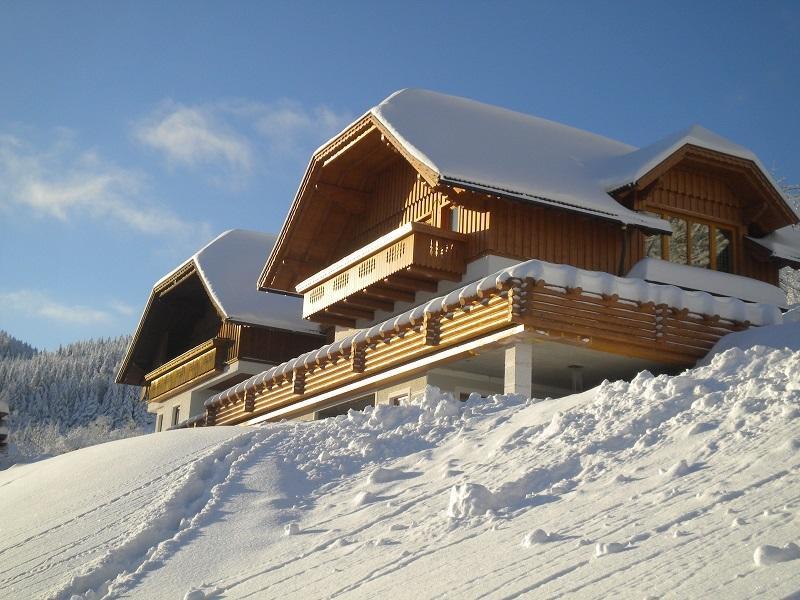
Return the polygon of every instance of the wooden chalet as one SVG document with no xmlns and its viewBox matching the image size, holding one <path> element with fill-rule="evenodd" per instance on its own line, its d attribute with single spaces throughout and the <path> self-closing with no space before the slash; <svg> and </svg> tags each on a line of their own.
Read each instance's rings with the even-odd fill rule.
<svg viewBox="0 0 800 600">
<path fill-rule="evenodd" d="M 422 90 L 401 90 L 374 108 L 314 153 L 282 230 L 258 279 L 259 289 L 303 294 L 302 318 L 329 328 L 333 341 L 266 370 L 207 399 L 205 414 L 189 424 L 227 424 L 328 416 L 377 402 L 395 403 L 431 383 L 462 397 L 469 392 L 550 395 L 569 393 L 608 378 L 631 376 L 642 369 L 662 371 L 693 365 L 723 334 L 753 326 L 780 322 L 786 298 L 777 287 L 779 267 L 800 264 L 800 235 L 794 228 L 799 218 L 755 154 L 697 125 L 642 149 L 570 127 L 470 100 Z"/>
<path fill-rule="evenodd" d="M 319 333 L 319 325 L 299 318 L 301 302 L 298 298 L 280 294 L 257 292 L 255 280 L 275 240 L 274 236 L 251 231 L 231 230 L 222 234 L 181 265 L 155 284 L 118 374 L 117 382 L 142 387 L 149 411 L 156 414 L 156 432 L 205 413 L 204 401 L 213 395 L 274 365 L 320 345 L 326 339 Z"/>
</svg>

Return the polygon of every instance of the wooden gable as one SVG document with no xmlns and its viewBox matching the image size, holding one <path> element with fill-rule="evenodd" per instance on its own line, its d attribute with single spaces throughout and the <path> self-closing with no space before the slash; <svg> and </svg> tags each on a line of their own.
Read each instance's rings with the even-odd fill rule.
<svg viewBox="0 0 800 600">
<path fill-rule="evenodd" d="M 214 337 L 222 323 L 222 318 L 207 292 L 192 263 L 176 272 L 174 276 L 158 285 L 151 294 L 140 324 L 116 381 L 133 385 L 142 385 L 145 374 L 157 366 Z"/>
<path fill-rule="evenodd" d="M 319 150 L 312 158 L 284 226 L 259 280 L 259 288 L 293 292 L 297 283 L 367 242 L 408 221 L 418 220 L 422 212 L 430 212 L 444 200 L 438 185 L 437 175 L 407 153 L 387 129 L 373 115 L 367 115 Z"/>
<path fill-rule="evenodd" d="M 639 179 L 633 187 L 615 195 L 624 203 L 631 203 L 634 197 L 638 198 L 640 204 L 631 207 L 640 210 L 643 197 L 648 199 L 647 203 L 662 208 L 705 217 L 745 228 L 748 234 L 760 237 L 784 226 L 798 223 L 798 217 L 756 163 L 749 160 L 688 144 L 679 149 Z"/>
</svg>

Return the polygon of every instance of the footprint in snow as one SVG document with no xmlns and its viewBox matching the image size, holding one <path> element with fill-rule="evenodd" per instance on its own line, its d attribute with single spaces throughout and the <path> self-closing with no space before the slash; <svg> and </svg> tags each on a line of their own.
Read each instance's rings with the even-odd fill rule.
<svg viewBox="0 0 800 600">
<path fill-rule="evenodd" d="M 613 554 L 622 552 L 630 548 L 626 544 L 614 542 L 608 543 L 597 543 L 595 549 L 595 557 L 601 557 L 609 554 Z"/>
<path fill-rule="evenodd" d="M 788 543 L 783 547 L 779 547 L 768 545 L 762 545 L 757 547 L 754 553 L 754 563 L 758 566 L 766 566 L 798 559 L 800 558 L 800 547 L 794 543 Z"/>
</svg>

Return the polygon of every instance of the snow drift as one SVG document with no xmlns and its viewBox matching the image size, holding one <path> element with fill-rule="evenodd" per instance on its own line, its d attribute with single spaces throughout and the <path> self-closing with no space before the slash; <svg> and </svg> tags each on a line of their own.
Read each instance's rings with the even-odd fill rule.
<svg viewBox="0 0 800 600">
<path fill-rule="evenodd" d="M 386 406 L 314 423 L 281 423 L 258 428 L 215 428 L 169 432 L 97 446 L 0 473 L 0 514 L 5 522 L 0 543 L 0 596 L 5 598 L 190 597 L 512 597 L 523 594 L 544 598 L 563 596 L 785 597 L 800 587 L 800 352 L 758 346 L 728 349 L 711 358 L 708 364 L 672 377 L 641 373 L 631 382 L 607 382 L 589 392 L 556 400 L 497 396 L 460 403 L 432 389 L 401 407 Z"/>
</svg>

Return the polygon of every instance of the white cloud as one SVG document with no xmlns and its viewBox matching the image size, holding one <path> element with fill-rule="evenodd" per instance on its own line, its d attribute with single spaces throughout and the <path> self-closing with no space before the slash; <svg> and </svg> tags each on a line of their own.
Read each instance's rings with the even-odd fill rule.
<svg viewBox="0 0 800 600">
<path fill-rule="evenodd" d="M 131 316 L 136 313 L 136 309 L 130 305 L 126 303 L 118 301 L 110 301 L 110 307 L 115 311 L 121 315 L 126 316 Z"/>
<path fill-rule="evenodd" d="M 267 140 L 274 150 L 310 152 L 331 137 L 336 134 L 352 121 L 352 116 L 347 113 L 338 113 L 325 106 L 319 106 L 308 110 L 297 103 L 288 100 L 273 104 L 263 104 L 253 107 L 253 112 L 256 117 L 255 126 L 257 131 Z"/>
<path fill-rule="evenodd" d="M 160 151 L 171 165 L 179 164 L 186 167 L 207 169 L 211 167 L 227 169 L 228 180 L 251 173 L 255 169 L 267 172 L 275 161 L 303 159 L 328 138 L 339 132 L 352 118 L 349 113 L 339 113 L 325 106 L 307 108 L 296 102 L 285 100 L 272 103 L 263 103 L 240 99 L 187 106 L 167 101 L 152 115 L 134 127 L 134 137 L 142 143 Z M 210 177 L 216 183 L 220 183 L 220 177 Z"/>
<path fill-rule="evenodd" d="M 226 163 L 228 167 L 248 172 L 252 165 L 252 150 L 249 142 L 217 117 L 217 110 L 211 106 L 197 106 L 191 107 L 166 103 L 157 113 L 139 124 L 134 131 L 135 137 L 141 142 L 162 152 L 170 162 L 193 167 L 220 162 Z"/>
<path fill-rule="evenodd" d="M 55 301 L 45 294 L 30 290 L 19 290 L 7 292 L 0 292 L 0 304 L 6 310 L 20 313 L 32 317 L 38 317 L 64 324 L 83 325 L 108 323 L 113 320 L 111 315 L 108 311 L 77 305 L 67 305 Z"/>
<path fill-rule="evenodd" d="M 40 216 L 69 221 L 76 217 L 87 216 L 94 219 L 115 221 L 142 233 L 186 237 L 209 237 L 209 229 L 207 225 L 185 221 L 170 211 L 146 201 L 146 178 L 137 172 L 120 168 L 105 162 L 94 152 L 82 152 L 76 147 L 69 134 L 62 131 L 56 137 L 50 148 L 40 151 L 12 136 L 0 135 L 0 206 L 17 205 L 27 207 Z"/>
</svg>

